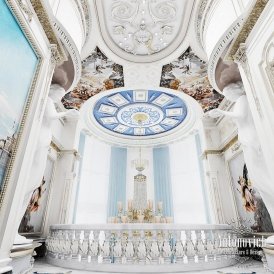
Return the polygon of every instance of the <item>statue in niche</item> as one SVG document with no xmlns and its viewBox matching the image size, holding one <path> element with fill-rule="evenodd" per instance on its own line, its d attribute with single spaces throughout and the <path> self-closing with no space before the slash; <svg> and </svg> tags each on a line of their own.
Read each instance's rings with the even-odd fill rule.
<svg viewBox="0 0 274 274">
<path fill-rule="evenodd" d="M 27 185 L 22 208 L 20 221 L 22 218 L 27 208 L 32 195 L 35 189 L 37 189 L 43 177 L 46 166 L 47 159 L 51 141 L 53 133 L 52 131 L 53 123 L 60 118 L 65 117 L 79 117 L 79 112 L 73 109 L 67 111 L 61 112 L 57 112 L 55 105 L 56 102 L 61 102 L 62 97 L 66 94 L 64 88 L 57 84 L 52 84 L 50 88 L 49 95 L 46 104 L 43 118 L 39 135 L 37 142 L 31 169 L 30 174 L 29 180 Z M 17 233 L 15 239 L 14 244 L 20 244 L 32 242 L 32 240 L 29 240 L 22 236 Z"/>
<path fill-rule="evenodd" d="M 269 174 L 261 149 L 259 140 L 252 116 L 247 99 L 247 97 L 244 91 L 242 81 L 237 81 L 239 82 L 231 83 L 224 87 L 223 94 L 228 100 L 235 103 L 233 111 L 226 111 L 219 109 L 215 109 L 208 112 L 208 115 L 213 118 L 216 118 L 224 115 L 233 119 L 238 129 L 238 137 L 243 149 L 244 156 L 251 180 L 259 192 L 269 212 L 270 216 L 272 216 L 272 224 L 274 220 L 274 207 L 273 203 L 274 191 L 274 185 Z"/>
</svg>

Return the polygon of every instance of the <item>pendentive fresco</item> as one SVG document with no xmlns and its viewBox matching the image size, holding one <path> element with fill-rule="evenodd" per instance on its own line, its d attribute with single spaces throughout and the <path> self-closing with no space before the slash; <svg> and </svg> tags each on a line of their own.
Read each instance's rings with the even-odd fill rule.
<svg viewBox="0 0 274 274">
<path fill-rule="evenodd" d="M 207 75 L 207 64 L 197 56 L 194 53 L 191 48 L 188 48 L 181 56 L 172 62 L 163 66 L 160 84 L 161 87 L 170 88 L 176 90 L 181 91 L 189 95 L 199 102 L 204 112 L 206 112 L 210 110 L 218 107 L 224 97 L 216 91 L 213 88 L 210 84 Z"/>
<path fill-rule="evenodd" d="M 82 76 L 76 88 L 64 96 L 62 100 L 64 106 L 68 109 L 80 109 L 81 105 L 87 100 L 91 97 L 103 91 L 115 88 L 123 87 L 124 85 L 123 67 L 120 65 L 115 63 L 109 59 L 102 53 L 98 47 L 82 62 Z"/>
</svg>

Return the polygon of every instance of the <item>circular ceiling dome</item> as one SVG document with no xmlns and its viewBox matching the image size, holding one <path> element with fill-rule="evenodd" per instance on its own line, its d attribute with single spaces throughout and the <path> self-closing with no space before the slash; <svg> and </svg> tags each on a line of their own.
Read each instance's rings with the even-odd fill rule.
<svg viewBox="0 0 274 274">
<path fill-rule="evenodd" d="M 160 91 L 152 90 L 127 90 L 104 96 L 99 100 L 96 103 L 93 110 L 93 114 L 97 122 L 106 129 L 123 135 L 136 136 L 146 136 L 159 134 L 171 130 L 181 124 L 187 116 L 187 107 L 184 101 L 180 97 Z"/>
<path fill-rule="evenodd" d="M 122 146 L 138 146 L 142 145 L 149 146 L 161 145 L 176 141 L 177 139 L 181 139 L 195 129 L 197 118 L 202 115 L 202 110 L 198 103 L 192 98 L 184 93 L 165 88 L 149 89 L 143 89 L 125 90 L 122 88 L 102 92 L 92 97 L 84 103 L 81 109 L 81 117 L 84 123 L 84 127 L 93 135 L 105 142 Z"/>
</svg>

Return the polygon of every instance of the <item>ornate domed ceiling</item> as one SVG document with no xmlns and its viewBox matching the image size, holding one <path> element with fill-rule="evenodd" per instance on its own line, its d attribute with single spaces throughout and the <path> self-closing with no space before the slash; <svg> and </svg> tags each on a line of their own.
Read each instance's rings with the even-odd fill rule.
<svg viewBox="0 0 274 274">
<path fill-rule="evenodd" d="M 97 122 L 104 128 L 124 135 L 135 136 L 146 136 L 159 134 L 174 129 L 183 122 L 187 115 L 187 108 L 183 99 L 175 95 L 166 93 L 161 91 L 151 90 L 130 90 L 126 91 L 122 91 L 103 97 L 95 103 L 93 114 Z"/>
<path fill-rule="evenodd" d="M 184 40 L 189 22 L 194 1 L 170 0 L 140 0 L 134 1 L 118 0 L 97 0 L 96 5 L 98 13 L 99 25 L 103 38 L 113 52 L 120 56 L 125 56 L 129 61 L 143 62 L 159 60 L 173 52 Z"/>
<path fill-rule="evenodd" d="M 146 145 L 150 146 L 169 143 L 182 138 L 195 129 L 196 123 L 202 115 L 202 111 L 198 103 L 188 95 L 167 89 L 163 88 L 156 89 L 143 89 L 125 90 L 121 88 L 114 90 L 106 91 L 96 95 L 85 102 L 80 111 L 84 126 L 90 133 L 107 142 L 124 146 L 133 146 Z"/>
</svg>

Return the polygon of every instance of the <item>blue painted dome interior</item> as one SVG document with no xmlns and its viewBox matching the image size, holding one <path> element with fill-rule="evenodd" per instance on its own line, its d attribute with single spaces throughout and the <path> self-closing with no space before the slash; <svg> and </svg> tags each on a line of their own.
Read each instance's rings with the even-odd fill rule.
<svg viewBox="0 0 274 274">
<path fill-rule="evenodd" d="M 111 131 L 125 135 L 134 136 L 146 136 L 158 134 L 166 132 L 175 128 L 183 122 L 187 115 L 187 107 L 184 101 L 176 95 L 154 90 L 128 90 L 119 92 L 106 96 L 97 101 L 93 110 L 93 114 L 97 122 L 103 127 Z"/>
</svg>

